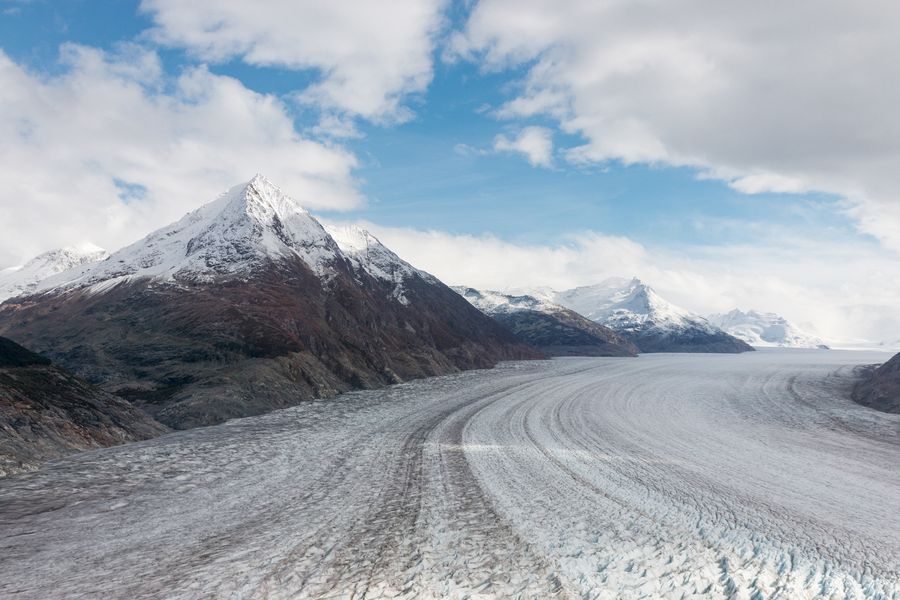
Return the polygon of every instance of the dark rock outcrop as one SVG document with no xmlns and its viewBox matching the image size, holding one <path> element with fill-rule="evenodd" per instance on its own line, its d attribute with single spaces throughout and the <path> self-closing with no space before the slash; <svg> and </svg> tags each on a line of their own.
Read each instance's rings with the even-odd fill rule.
<svg viewBox="0 0 900 600">
<path fill-rule="evenodd" d="M 670 352 L 675 353 L 741 353 L 755 350 L 752 346 L 724 332 L 712 332 L 697 328 L 675 329 L 661 332 L 658 328 L 649 328 L 643 331 L 639 326 L 618 331 L 622 336 L 633 342 L 642 353 Z"/>
<path fill-rule="evenodd" d="M 54 365 L 48 359 L 29 351 L 8 339 L 0 337 L 0 476 L 34 469 L 45 461 L 79 451 L 150 438 L 165 432 L 166 428 L 126 401 L 110 394 Z"/>
<path fill-rule="evenodd" d="M 509 329 L 525 342 L 536 347 L 549 356 L 573 356 L 616 357 L 637 356 L 637 348 L 630 342 L 609 329 L 591 321 L 572 311 L 567 309 L 552 313 L 547 313 L 536 311 L 523 311 L 508 313 L 499 313 L 491 315 L 497 322 Z"/>
<path fill-rule="evenodd" d="M 9 339 L 0 337 L 0 368 L 20 367 L 44 365 L 51 365 L 52 361 L 23 347 Z"/>
<path fill-rule="evenodd" d="M 900 413 L 900 353 L 879 367 L 872 367 L 864 370 L 862 378 L 855 386 L 852 396 L 857 403 L 885 412 Z"/>
</svg>

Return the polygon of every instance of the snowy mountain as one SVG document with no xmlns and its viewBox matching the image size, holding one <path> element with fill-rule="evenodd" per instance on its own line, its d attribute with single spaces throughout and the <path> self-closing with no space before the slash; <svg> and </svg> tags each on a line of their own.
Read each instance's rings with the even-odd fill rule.
<svg viewBox="0 0 900 600">
<path fill-rule="evenodd" d="M 568 310 L 559 304 L 527 294 L 515 295 L 506 294 L 497 291 L 481 290 L 463 286 L 454 286 L 452 289 L 461 295 L 477 308 L 487 314 L 505 314 L 529 311 L 535 311 L 547 313 L 554 313 Z"/>
<path fill-rule="evenodd" d="M 714 314 L 709 317 L 709 321 L 734 336 L 754 346 L 809 348 L 827 348 L 823 340 L 805 332 L 784 318 L 776 314 L 760 312 L 752 310 L 745 312 L 736 309 L 724 314 Z"/>
<path fill-rule="evenodd" d="M 327 276 L 329 265 L 343 258 L 338 246 L 316 219 L 262 175 L 257 175 L 247 183 L 235 186 L 215 200 L 187 214 L 181 219 L 110 255 L 108 259 L 76 274 L 67 273 L 42 281 L 36 290 L 59 289 L 117 285 L 132 280 L 148 278 L 158 283 L 189 283 L 241 278 L 273 260 L 299 258 L 319 276 Z"/>
<path fill-rule="evenodd" d="M 542 356 L 431 276 L 410 266 L 365 231 L 334 230 L 341 244 L 301 206 L 263 176 L 257 176 L 175 222 L 118 251 L 104 261 L 41 280 L 33 294 L 0 304 L 0 332 L 136 403 L 164 424 L 177 428 L 210 424 L 356 388 L 372 388 L 417 377 L 492 366 L 498 361 Z"/>
<path fill-rule="evenodd" d="M 104 260 L 109 255 L 104 249 L 90 244 L 85 244 L 56 249 L 38 255 L 23 265 L 6 269 L 0 271 L 0 302 L 9 298 L 33 292 L 43 280 L 78 267 Z"/>
<path fill-rule="evenodd" d="M 596 322 L 603 324 L 634 342 L 641 352 L 740 352 L 752 350 L 750 346 L 725 332 L 702 317 L 668 302 L 650 287 L 638 279 L 610 278 L 596 285 L 580 287 L 560 292 L 543 292 L 545 298 L 571 309 Z"/>
<path fill-rule="evenodd" d="M 557 304 L 528 295 L 509 295 L 494 291 L 486 291 L 463 287 L 452 288 L 477 308 L 512 331 L 524 341 L 538 348 L 550 356 L 634 356 L 638 350 L 633 344 L 606 327 L 594 322 L 575 312 Z"/>
<path fill-rule="evenodd" d="M 404 282 L 411 278 L 420 278 L 433 283 L 437 281 L 434 277 L 413 267 L 390 250 L 368 231 L 357 226 L 342 226 L 326 225 L 325 229 L 357 270 L 361 270 L 379 280 L 391 283 L 394 287 L 393 295 L 401 304 L 409 304 L 405 293 Z"/>
</svg>

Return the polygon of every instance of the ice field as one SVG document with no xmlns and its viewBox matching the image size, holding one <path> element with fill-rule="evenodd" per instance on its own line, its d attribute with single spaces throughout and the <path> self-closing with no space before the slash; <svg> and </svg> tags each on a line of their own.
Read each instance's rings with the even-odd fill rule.
<svg viewBox="0 0 900 600">
<path fill-rule="evenodd" d="M 489 370 L 411 382 L 383 390 L 353 393 L 215 427 L 174 433 L 150 441 L 86 453 L 50 463 L 41 471 L 0 480 L 0 596 L 20 598 L 397 598 L 550 598 L 900 598 L 900 415 L 882 414 L 849 401 L 853 365 L 882 361 L 885 355 L 840 351 L 764 350 L 741 355 L 671 354 L 511 363 Z"/>
</svg>

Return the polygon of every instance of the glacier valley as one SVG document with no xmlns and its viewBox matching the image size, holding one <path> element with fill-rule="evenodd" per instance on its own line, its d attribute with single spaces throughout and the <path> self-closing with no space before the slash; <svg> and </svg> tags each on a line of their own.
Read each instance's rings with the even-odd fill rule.
<svg viewBox="0 0 900 600">
<path fill-rule="evenodd" d="M 263 597 L 379 598 L 480 597 L 571 598 L 900 598 L 900 415 L 877 412 L 850 401 L 855 366 L 885 360 L 883 355 L 863 352 L 766 349 L 748 354 L 646 354 L 633 359 L 579 358 L 503 363 L 500 367 L 422 380 L 305 403 L 292 408 L 55 460 L 38 471 L 0 479 L 0 596 L 38 599 L 80 597 L 130 598 Z"/>
</svg>

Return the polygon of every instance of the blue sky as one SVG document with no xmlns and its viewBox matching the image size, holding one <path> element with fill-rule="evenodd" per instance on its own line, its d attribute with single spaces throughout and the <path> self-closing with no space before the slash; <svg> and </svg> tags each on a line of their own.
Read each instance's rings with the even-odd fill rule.
<svg viewBox="0 0 900 600">
<path fill-rule="evenodd" d="M 877 57 L 890 52 L 892 13 L 870 21 L 843 13 L 821 18 L 818 32 L 791 37 L 773 22 L 805 22 L 800 9 L 757 23 L 742 13 L 706 15 L 690 0 L 639 19 L 623 3 L 568 0 L 563 8 L 540 2 L 411 0 L 346 12 L 307 2 L 262 2 L 256 11 L 211 3 L 6 0 L 0 2 L 0 48 L 10 62 L 8 76 L 17 93 L 5 108 L 13 129 L 36 152 L 32 160 L 11 143 L 10 179 L 32 171 L 31 183 L 0 203 L 0 218 L 39 227 L 48 213 L 59 215 L 60 225 L 9 237 L 0 259 L 12 263 L 52 245 L 91 239 L 109 247 L 124 243 L 209 199 L 213 193 L 261 170 L 326 219 L 365 222 L 414 261 L 453 283 L 583 284 L 603 275 L 641 275 L 696 310 L 722 309 L 743 299 L 757 307 L 806 316 L 813 301 L 784 300 L 786 294 L 816 297 L 829 290 L 828 308 L 813 316 L 847 338 L 865 329 L 859 322 L 889 322 L 900 338 L 900 321 L 889 314 L 900 292 L 883 291 L 853 324 L 837 323 L 851 298 L 836 292 L 852 273 L 862 287 L 893 270 L 900 247 L 900 218 L 892 196 L 895 174 L 886 166 L 897 149 L 893 123 L 871 118 L 891 102 L 892 90 L 868 83 L 882 81 L 896 65 Z M 815 35 L 845 34 L 851 25 L 873 41 L 855 64 L 822 48 Z M 496 253 L 477 274 L 436 258 L 455 244 L 470 248 L 474 240 Z M 499 137 L 513 146 L 530 127 L 547 139 L 540 158 L 503 148 Z M 520 274 L 504 256 L 533 251 L 539 263 L 578 258 Z M 117 118 L 54 135 L 76 121 L 130 116 L 156 121 L 126 133 Z M 93 137 L 119 152 L 91 149 L 73 158 L 72 145 Z M 592 256 L 588 239 L 621 240 L 608 256 Z M 613 266 L 590 271 L 570 266 L 579 261 Z M 860 89 L 884 91 L 863 96 L 840 83 L 843 77 Z M 53 108 L 72 97 L 66 117 Z M 834 269 L 831 281 L 818 272 Z"/>
<path fill-rule="evenodd" d="M 657 244 L 700 243 L 716 244 L 736 240 L 736 231 L 714 226 L 719 220 L 738 220 L 821 231 L 840 236 L 854 235 L 853 226 L 829 205 L 835 200 L 824 194 L 741 194 L 720 181 L 698 180 L 696 169 L 649 165 L 625 165 L 615 160 L 596 165 L 571 165 L 556 158 L 553 168 L 535 168 L 518 155 L 489 152 L 494 138 L 510 126 L 491 116 L 486 108 L 499 106 L 505 99 L 504 91 L 522 76 L 522 68 L 498 74 L 481 72 L 478 65 L 466 62 L 445 63 L 436 55 L 434 79 L 426 92 L 408 102 L 415 115 L 410 122 L 392 126 L 363 123 L 359 127 L 363 136 L 348 143 L 362 163 L 356 174 L 367 201 L 366 207 L 340 215 L 400 227 L 431 228 L 471 234 L 490 232 L 506 238 L 531 242 L 547 242 L 573 231 L 591 229 Z M 107 49 L 138 37 L 154 23 L 134 2 L 108 1 L 8 2 L 0 24 L 0 38 L 7 54 L 35 70 L 52 73 L 59 68 L 59 46 L 68 41 Z M 316 72 L 254 67 L 235 59 L 210 66 L 213 72 L 239 78 L 249 89 L 284 96 L 314 80 Z M 162 52 L 167 70 L 174 72 L 196 62 L 183 50 L 171 49 Z M 292 112 L 299 130 L 316 125 L 317 114 L 298 107 Z M 578 136 L 557 134 L 558 147 L 579 145 Z M 459 152 L 459 145 L 486 152 L 481 154 Z M 754 227 L 747 227 L 743 237 L 753 236 Z M 535 119 L 531 123 L 546 126 L 546 119 Z M 450 28 L 461 26 L 459 13 Z"/>
</svg>

